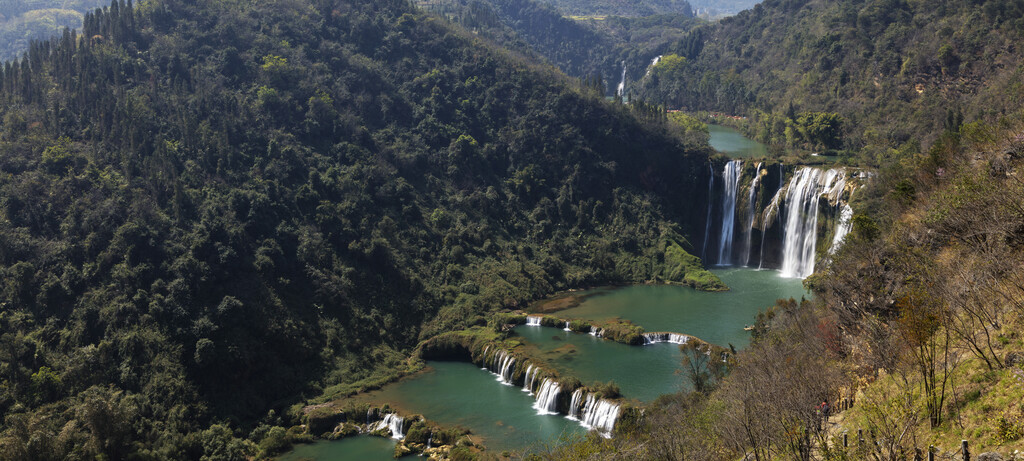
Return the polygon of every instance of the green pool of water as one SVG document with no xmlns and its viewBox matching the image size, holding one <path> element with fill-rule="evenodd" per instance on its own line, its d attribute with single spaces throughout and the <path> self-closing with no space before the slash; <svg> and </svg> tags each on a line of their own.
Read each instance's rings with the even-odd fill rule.
<svg viewBox="0 0 1024 461">
<path fill-rule="evenodd" d="M 728 127 L 719 125 L 709 124 L 710 144 L 715 150 L 722 152 L 734 158 L 764 157 L 768 155 L 767 147 L 763 144 L 745 137 L 742 133 L 735 129 Z"/>
<path fill-rule="evenodd" d="M 357 436 L 335 441 L 320 441 L 310 444 L 299 445 L 293 450 L 278 458 L 278 461 L 389 461 L 394 460 L 393 453 L 396 442 L 388 438 L 368 436 Z"/>
<path fill-rule="evenodd" d="M 515 329 L 516 333 L 532 345 L 537 347 L 541 357 L 561 372 L 577 377 L 586 385 L 614 381 L 620 388 L 625 397 L 648 402 L 664 394 L 677 392 L 687 388 L 684 376 L 679 373 L 682 355 L 677 344 L 662 343 L 645 346 L 632 346 L 601 339 L 587 334 L 567 332 L 557 328 L 520 326 Z"/>
<path fill-rule="evenodd" d="M 752 324 L 757 313 L 774 304 L 775 299 L 808 296 L 800 279 L 780 277 L 778 271 L 744 268 L 712 269 L 729 287 L 730 291 L 717 293 L 697 291 L 687 287 L 660 285 L 640 285 L 611 290 L 601 290 L 593 296 L 589 296 L 578 306 L 554 313 L 557 317 L 597 321 L 615 318 L 627 319 L 649 331 L 669 331 L 693 335 L 712 343 L 726 347 L 731 344 L 738 348 L 745 347 L 749 342 L 749 332 L 743 330 L 744 326 Z"/>
<path fill-rule="evenodd" d="M 561 415 L 539 415 L 532 407 L 535 399 L 520 388 L 499 383 L 494 375 L 472 364 L 460 362 L 433 362 L 428 362 L 429 370 L 414 377 L 388 386 L 358 398 L 373 402 L 388 403 L 400 410 L 402 414 L 423 414 L 427 419 L 445 426 L 460 426 L 470 429 L 493 452 L 499 453 L 504 450 L 520 450 L 555 442 L 561 437 L 587 432 L 583 427 Z"/>
<path fill-rule="evenodd" d="M 595 290 L 587 295 L 579 306 L 554 313 L 558 317 L 603 320 L 618 317 L 628 319 L 650 331 L 670 331 L 693 335 L 722 346 L 733 345 L 740 349 L 749 343 L 749 334 L 743 327 L 752 324 L 757 313 L 774 303 L 776 299 L 793 297 L 797 299 L 806 294 L 799 279 L 782 278 L 777 271 L 761 271 L 745 268 L 713 269 L 732 291 L 719 293 L 700 292 L 686 287 L 655 285 Z M 663 394 L 674 393 L 689 386 L 681 371 L 682 354 L 677 344 L 661 343 L 644 346 L 631 346 L 600 339 L 587 334 L 568 332 L 555 328 L 520 326 L 514 330 L 527 342 L 538 349 L 539 355 L 560 371 L 578 377 L 584 384 L 614 380 L 626 397 L 648 402 Z"/>
</svg>

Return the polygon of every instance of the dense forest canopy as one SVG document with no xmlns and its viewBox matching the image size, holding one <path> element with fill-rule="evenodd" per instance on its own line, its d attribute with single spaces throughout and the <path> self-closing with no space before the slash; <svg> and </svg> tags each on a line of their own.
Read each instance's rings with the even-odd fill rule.
<svg viewBox="0 0 1024 461">
<path fill-rule="evenodd" d="M 719 282 L 682 250 L 704 200 L 697 176 L 707 168 L 707 146 L 686 146 L 670 134 L 660 116 L 641 123 L 629 109 L 602 101 L 598 92 L 551 70 L 534 66 L 397 0 L 279 1 L 260 2 L 155 0 L 138 4 L 117 0 L 108 8 L 85 16 L 83 29 L 32 44 L 24 59 L 6 62 L 0 74 L 0 274 L 0 411 L 4 416 L 0 455 L 6 459 L 197 458 L 223 445 L 245 454 L 285 422 L 281 410 L 298 398 L 393 370 L 410 346 L 437 333 L 486 321 L 482 314 L 521 303 L 562 288 L 663 279 L 712 288 Z"/>
</svg>

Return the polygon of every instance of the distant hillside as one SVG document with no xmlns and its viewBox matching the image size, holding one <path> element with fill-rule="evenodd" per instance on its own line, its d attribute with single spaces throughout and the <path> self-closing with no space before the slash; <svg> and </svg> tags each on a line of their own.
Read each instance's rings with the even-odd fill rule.
<svg viewBox="0 0 1024 461">
<path fill-rule="evenodd" d="M 625 68 L 628 89 L 645 74 L 653 58 L 675 48 L 676 42 L 685 37 L 688 31 L 702 23 L 690 14 L 665 14 L 642 17 L 609 17 L 601 19 L 572 20 L 553 7 L 536 0 L 424 0 L 417 3 L 421 8 L 440 15 L 492 42 L 516 51 L 532 59 L 551 63 L 570 76 L 589 79 L 601 77 L 607 95 L 614 95 Z"/>
<path fill-rule="evenodd" d="M 687 0 L 540 0 L 553 6 L 567 15 L 588 17 L 597 16 L 613 16 L 636 17 L 664 14 L 683 14 L 692 16 L 693 9 Z"/>
<path fill-rule="evenodd" d="M 81 28 L 84 13 L 97 7 L 109 5 L 109 0 L 7 0 L 0 2 L 0 61 L 10 60 L 18 57 L 26 51 L 31 40 L 42 39 L 59 34 L 64 27 Z"/>
<path fill-rule="evenodd" d="M 687 108 L 746 113 L 756 109 L 768 112 L 753 129 L 762 139 L 785 144 L 786 112 L 821 111 L 836 112 L 847 120 L 849 147 L 875 146 L 882 148 L 897 146 L 919 134 L 926 144 L 958 119 L 992 119 L 1021 106 L 1022 89 L 1019 85 L 1024 37 L 1024 2 L 1017 0 L 956 1 L 920 2 L 897 0 L 842 1 L 806 0 L 771 0 L 702 30 L 700 53 L 692 54 L 682 46 L 673 53 L 690 58 L 670 72 L 661 72 L 644 82 L 640 96 Z"/>
</svg>

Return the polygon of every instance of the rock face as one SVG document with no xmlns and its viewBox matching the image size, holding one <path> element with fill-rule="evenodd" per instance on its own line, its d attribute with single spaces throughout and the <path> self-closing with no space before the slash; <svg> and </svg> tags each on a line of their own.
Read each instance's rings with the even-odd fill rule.
<svg viewBox="0 0 1024 461">
<path fill-rule="evenodd" d="M 985 453 L 981 453 L 977 458 L 978 461 L 1003 461 L 1004 458 L 998 453 L 994 452 L 987 452 Z"/>
</svg>

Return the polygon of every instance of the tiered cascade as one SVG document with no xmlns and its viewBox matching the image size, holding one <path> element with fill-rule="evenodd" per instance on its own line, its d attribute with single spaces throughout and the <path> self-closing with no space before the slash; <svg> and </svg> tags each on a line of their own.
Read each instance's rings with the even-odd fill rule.
<svg viewBox="0 0 1024 461">
<path fill-rule="evenodd" d="M 745 170 L 742 161 L 734 160 L 727 163 L 718 177 L 711 171 L 703 247 L 706 262 L 721 265 L 739 265 L 762 268 L 779 269 L 783 276 L 804 278 L 813 273 L 819 251 L 834 251 L 850 231 L 853 211 L 848 204 L 851 195 L 858 186 L 851 171 L 844 168 L 825 169 L 809 167 L 799 167 L 793 170 L 782 165 L 770 166 L 760 163 Z"/>
</svg>

